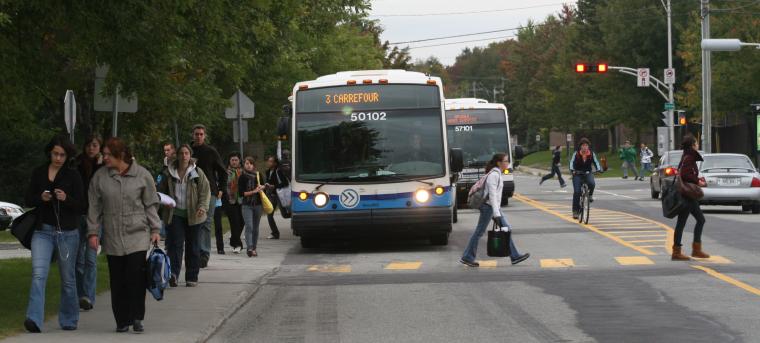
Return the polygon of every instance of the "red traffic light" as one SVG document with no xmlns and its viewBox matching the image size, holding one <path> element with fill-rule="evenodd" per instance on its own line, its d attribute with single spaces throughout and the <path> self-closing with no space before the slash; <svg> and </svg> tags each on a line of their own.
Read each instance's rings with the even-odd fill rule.
<svg viewBox="0 0 760 343">
<path fill-rule="evenodd" d="M 608 65 L 605 63 L 599 63 L 597 66 L 597 72 L 600 73 L 606 73 L 608 69 Z"/>
<path fill-rule="evenodd" d="M 609 67 L 607 63 L 586 64 L 582 63 L 576 63 L 575 66 L 575 73 L 605 73 L 608 71 Z"/>
<path fill-rule="evenodd" d="M 587 69 L 585 64 L 576 64 L 575 71 L 578 73 L 585 73 Z"/>
</svg>

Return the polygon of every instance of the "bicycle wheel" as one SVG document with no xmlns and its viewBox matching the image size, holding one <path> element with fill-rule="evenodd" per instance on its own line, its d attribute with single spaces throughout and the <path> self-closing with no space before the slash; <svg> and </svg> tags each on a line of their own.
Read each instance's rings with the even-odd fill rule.
<svg viewBox="0 0 760 343">
<path fill-rule="evenodd" d="M 582 186 L 581 193 L 579 203 L 580 208 L 579 206 L 578 221 L 579 223 L 583 223 L 584 219 L 585 210 L 585 206 L 587 195 L 587 190 L 585 184 Z"/>
<path fill-rule="evenodd" d="M 590 202 L 590 198 L 589 191 L 586 185 L 585 188 L 584 193 L 585 195 L 583 199 L 583 203 L 582 205 L 585 212 L 583 216 L 585 225 L 586 223 L 587 225 L 590 217 L 590 207 L 591 209 Z"/>
</svg>

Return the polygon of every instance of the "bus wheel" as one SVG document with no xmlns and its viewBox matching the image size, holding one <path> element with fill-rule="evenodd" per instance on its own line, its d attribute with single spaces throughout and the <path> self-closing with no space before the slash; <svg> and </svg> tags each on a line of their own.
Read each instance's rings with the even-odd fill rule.
<svg viewBox="0 0 760 343">
<path fill-rule="evenodd" d="M 429 239 L 432 245 L 440 246 L 444 246 L 448 245 L 449 236 L 446 232 L 445 234 L 441 234 L 433 236 Z"/>
<path fill-rule="evenodd" d="M 308 238 L 302 237 L 301 240 L 301 246 L 306 249 L 315 248 L 319 247 L 319 242 L 317 239 L 313 238 Z"/>
</svg>

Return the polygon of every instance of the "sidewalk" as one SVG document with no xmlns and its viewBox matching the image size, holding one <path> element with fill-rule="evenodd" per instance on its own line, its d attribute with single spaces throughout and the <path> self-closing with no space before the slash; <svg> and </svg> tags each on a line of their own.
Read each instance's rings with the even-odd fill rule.
<svg viewBox="0 0 760 343">
<path fill-rule="evenodd" d="M 97 343 L 116 341 L 125 342 L 203 342 L 255 294 L 266 277 L 276 272 L 290 247 L 296 244 L 288 222 L 277 213 L 277 222 L 283 237 L 279 240 L 267 240 L 269 229 L 264 216 L 260 227 L 259 257 L 249 258 L 245 253 L 235 254 L 227 247 L 225 256 L 212 253 L 208 268 L 201 269 L 198 286 L 194 288 L 184 287 L 184 276 L 181 274 L 179 287 L 166 289 L 163 301 L 157 301 L 147 292 L 146 297 L 145 334 L 136 334 L 131 331 L 127 333 L 116 333 L 109 292 L 98 295 L 94 310 L 80 313 L 79 325 L 77 331 L 63 331 L 59 328 L 56 316 L 47 321 L 42 334 L 31 334 L 25 333 L 1 341 L 5 343 L 75 342 L 82 343 L 90 342 Z M 212 247 L 216 246 L 212 236 Z M 224 242 L 228 242 L 227 234 Z"/>
<path fill-rule="evenodd" d="M 522 165 L 517 167 L 517 171 L 519 171 L 530 175 L 539 176 L 539 177 L 545 175 L 549 174 L 549 171 L 523 166 Z"/>
<path fill-rule="evenodd" d="M 31 251 L 24 248 L 20 243 L 16 242 L 4 242 L 0 244 L 0 259 L 21 258 L 31 258 Z"/>
</svg>

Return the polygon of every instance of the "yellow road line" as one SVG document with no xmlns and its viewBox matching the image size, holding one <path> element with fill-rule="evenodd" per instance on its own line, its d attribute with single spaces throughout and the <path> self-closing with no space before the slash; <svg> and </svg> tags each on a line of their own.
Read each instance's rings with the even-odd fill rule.
<svg viewBox="0 0 760 343">
<path fill-rule="evenodd" d="M 663 238 L 667 236 L 666 234 L 656 234 L 654 235 L 632 235 L 618 236 L 616 237 L 623 238 L 631 238 L 648 237 L 663 237 Z"/>
<path fill-rule="evenodd" d="M 573 259 L 542 259 L 541 258 L 540 263 L 541 268 L 567 268 L 575 266 Z"/>
<path fill-rule="evenodd" d="M 659 248 L 666 249 L 666 247 L 662 245 L 648 245 L 644 246 L 640 246 L 640 247 L 645 248 Z"/>
<path fill-rule="evenodd" d="M 349 273 L 353 270 L 350 265 L 313 265 L 307 269 L 309 271 L 314 272 L 337 273 Z"/>
<path fill-rule="evenodd" d="M 660 242 L 664 241 L 661 239 L 657 239 L 659 240 L 644 240 L 628 241 L 630 243 L 649 243 L 656 242 Z"/>
<path fill-rule="evenodd" d="M 493 268 L 497 267 L 498 263 L 497 260 L 486 260 L 482 261 L 478 261 L 480 269 L 481 268 Z"/>
<path fill-rule="evenodd" d="M 656 231 L 650 230 L 648 231 L 606 231 L 607 233 L 614 234 L 620 234 L 637 233 L 656 233 L 661 231 Z"/>
<path fill-rule="evenodd" d="M 582 224 L 571 218 L 566 217 L 556 211 L 550 209 L 543 205 L 543 204 L 519 194 L 514 194 L 514 198 L 520 201 L 539 209 L 543 211 L 577 224 L 591 231 L 595 232 L 612 240 L 622 245 L 630 248 L 646 255 L 657 255 L 650 250 L 633 245 L 618 237 L 602 230 L 590 224 Z"/>
<path fill-rule="evenodd" d="M 392 262 L 387 265 L 384 269 L 389 270 L 416 270 L 420 268 L 422 264 L 422 262 Z"/>
<path fill-rule="evenodd" d="M 694 259 L 694 261 L 706 263 L 717 264 L 731 264 L 734 262 L 722 256 L 714 255 L 713 254 L 710 258 L 706 259 Z"/>
<path fill-rule="evenodd" d="M 651 259 L 645 256 L 630 256 L 626 257 L 615 257 L 616 261 L 621 265 L 651 265 L 656 264 Z"/>
<path fill-rule="evenodd" d="M 654 227 L 650 226 L 638 226 L 614 227 L 601 227 L 601 229 L 608 230 L 632 230 L 651 229 L 660 229 L 655 227 Z M 663 230 L 659 230 L 657 231 L 661 231 Z"/>
<path fill-rule="evenodd" d="M 692 265 L 693 268 L 703 271 L 709 275 L 723 281 L 733 285 L 755 295 L 760 296 L 760 289 L 751 286 L 745 283 L 728 276 L 724 274 L 720 273 L 713 269 L 706 267 L 702 266 Z"/>
</svg>

